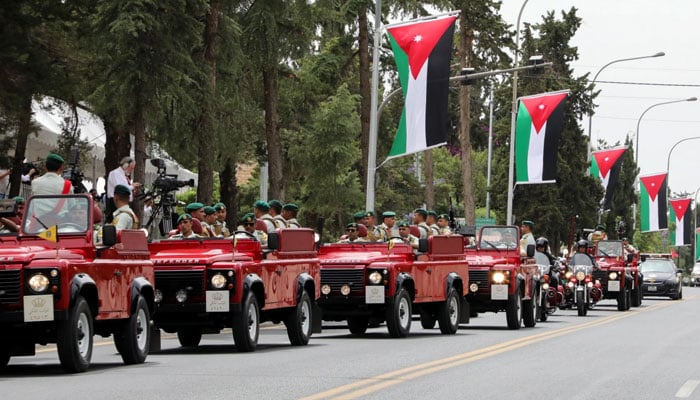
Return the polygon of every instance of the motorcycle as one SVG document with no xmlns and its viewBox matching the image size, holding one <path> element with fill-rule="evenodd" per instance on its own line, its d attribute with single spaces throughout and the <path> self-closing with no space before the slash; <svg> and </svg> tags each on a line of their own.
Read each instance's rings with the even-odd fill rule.
<svg viewBox="0 0 700 400">
<path fill-rule="evenodd" d="M 543 322 L 547 320 L 548 316 L 554 313 L 564 300 L 563 288 L 559 283 L 559 273 L 561 268 L 558 261 L 551 267 L 549 258 L 543 253 L 537 252 L 535 255 L 535 260 L 539 268 L 540 276 L 539 282 L 540 286 L 540 293 L 537 304 L 537 318 Z"/>
<path fill-rule="evenodd" d="M 575 254 L 571 260 L 571 270 L 567 274 L 567 293 L 570 297 L 571 305 L 576 307 L 579 316 L 586 316 L 589 309 L 592 309 L 595 304 L 599 301 L 602 294 L 600 282 L 594 280 L 592 275 L 594 267 L 593 261 L 587 255 L 581 254 Z"/>
</svg>

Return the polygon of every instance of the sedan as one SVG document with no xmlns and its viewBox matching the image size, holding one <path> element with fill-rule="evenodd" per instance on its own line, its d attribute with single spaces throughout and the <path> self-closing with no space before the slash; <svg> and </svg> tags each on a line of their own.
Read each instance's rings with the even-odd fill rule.
<svg viewBox="0 0 700 400">
<path fill-rule="evenodd" d="M 671 259 L 662 258 L 664 259 L 648 259 L 640 264 L 640 270 L 643 275 L 642 292 L 643 296 L 667 296 L 675 300 L 682 298 L 682 289 L 680 273 Z"/>
<path fill-rule="evenodd" d="M 690 275 L 690 286 L 693 286 L 700 285 L 700 262 L 697 262 L 694 266 Z"/>
</svg>

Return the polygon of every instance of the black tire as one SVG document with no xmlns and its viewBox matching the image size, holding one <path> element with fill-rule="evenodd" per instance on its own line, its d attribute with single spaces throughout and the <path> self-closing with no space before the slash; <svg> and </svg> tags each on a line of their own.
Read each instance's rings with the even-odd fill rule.
<svg viewBox="0 0 700 400">
<path fill-rule="evenodd" d="M 10 358 L 9 352 L 9 348 L 7 344 L 0 343 L 0 370 L 6 368 L 8 364 L 11 357 Z"/>
<path fill-rule="evenodd" d="M 420 312 L 420 320 L 422 328 L 427 330 L 435 328 L 435 324 L 437 320 L 436 316 L 429 310 L 425 309 Z"/>
<path fill-rule="evenodd" d="M 548 318 L 547 310 L 548 304 L 548 300 L 547 293 L 541 293 L 540 296 L 540 300 L 539 304 L 537 308 L 537 319 L 542 322 L 546 322 Z"/>
<path fill-rule="evenodd" d="M 75 301 L 73 306 L 69 309 L 67 320 L 58 321 L 57 326 L 57 348 L 60 362 L 65 371 L 72 373 L 86 371 L 90 364 L 93 345 L 93 335 L 94 335 L 92 314 L 87 302 L 82 296 L 78 296 Z"/>
<path fill-rule="evenodd" d="M 197 347 L 201 341 L 202 336 L 202 332 L 200 328 L 196 327 L 187 327 L 180 329 L 177 333 L 177 337 L 179 342 L 182 347 Z"/>
<path fill-rule="evenodd" d="M 444 334 L 455 334 L 459 327 L 460 305 L 460 299 L 456 289 L 451 289 L 448 294 L 445 302 L 439 305 L 437 317 L 441 333 Z"/>
<path fill-rule="evenodd" d="M 582 291 L 576 291 L 576 303 L 578 316 L 586 316 L 587 312 L 587 310 L 585 298 L 585 293 Z"/>
<path fill-rule="evenodd" d="M 634 307 L 639 307 L 641 304 L 641 291 L 639 287 L 637 287 L 637 289 L 632 290 L 631 293 L 631 306 Z"/>
<path fill-rule="evenodd" d="M 623 286 L 620 291 L 617 298 L 617 307 L 618 311 L 626 311 L 629 307 L 628 303 L 627 302 L 629 298 L 628 292 L 627 288 Z"/>
<path fill-rule="evenodd" d="M 137 300 L 134 312 L 124 324 L 120 332 L 115 337 L 115 343 L 120 342 L 117 346 L 123 361 L 126 365 L 144 363 L 148 355 L 150 344 L 150 314 L 145 299 L 139 295 Z"/>
<path fill-rule="evenodd" d="M 239 352 L 251 352 L 256 349 L 259 336 L 260 326 L 259 328 L 260 318 L 260 313 L 257 300 L 253 293 L 249 292 L 246 297 L 241 312 L 234 314 L 232 326 L 234 342 Z"/>
<path fill-rule="evenodd" d="M 523 323 L 525 327 L 532 327 L 536 326 L 536 314 L 537 300 L 538 296 L 533 296 L 528 300 L 522 300 L 522 315 Z"/>
<path fill-rule="evenodd" d="M 311 301 L 306 291 L 302 291 L 299 301 L 296 306 L 288 315 L 284 322 L 287 329 L 288 338 L 293 346 L 298 346 L 307 345 L 312 334 L 312 306 Z"/>
<path fill-rule="evenodd" d="M 358 317 L 350 317 L 347 319 L 348 327 L 351 333 L 357 335 L 364 334 L 367 330 L 369 323 L 369 318 L 365 316 L 360 316 Z"/>
<path fill-rule="evenodd" d="M 520 287 L 519 282 L 516 286 L 515 291 L 513 295 L 508 295 L 506 310 L 506 317 L 508 329 L 516 330 L 521 328 L 522 314 L 521 316 L 522 302 L 522 298 L 520 294 Z"/>
<path fill-rule="evenodd" d="M 412 306 L 410 298 L 407 292 L 402 287 L 398 292 L 394 299 L 393 303 L 387 308 L 386 315 L 387 328 L 390 336 L 396 338 L 406 337 L 410 333 L 410 329 L 412 318 Z"/>
</svg>

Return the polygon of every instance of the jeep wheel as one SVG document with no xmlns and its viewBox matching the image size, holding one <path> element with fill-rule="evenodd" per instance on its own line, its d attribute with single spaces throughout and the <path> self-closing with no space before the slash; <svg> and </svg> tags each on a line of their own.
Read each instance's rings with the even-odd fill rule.
<svg viewBox="0 0 700 400">
<path fill-rule="evenodd" d="M 350 317 L 347 319 L 348 327 L 351 333 L 357 335 L 364 334 L 367 330 L 369 323 L 369 318 L 360 316 L 361 317 Z"/>
<path fill-rule="evenodd" d="M 177 335 L 179 342 L 182 347 L 197 347 L 201 341 L 202 336 L 202 332 L 200 328 L 196 327 L 189 327 L 178 330 Z"/>
<path fill-rule="evenodd" d="M 548 307 L 548 293 L 544 292 L 546 293 L 541 293 L 539 297 L 541 299 L 538 303 L 537 310 L 536 309 L 537 319 L 542 322 L 546 322 L 548 317 L 547 309 Z"/>
<path fill-rule="evenodd" d="M 420 320 L 422 328 L 427 330 L 428 329 L 432 329 L 435 327 L 436 319 L 435 315 L 429 310 L 425 309 L 423 309 L 420 313 Z"/>
<path fill-rule="evenodd" d="M 251 291 L 246 296 L 241 312 L 234 314 L 232 326 L 234 342 L 239 352 L 250 352 L 255 350 L 259 336 L 259 332 L 260 314 L 256 297 Z"/>
<path fill-rule="evenodd" d="M 306 291 L 302 291 L 301 297 L 297 305 L 288 315 L 284 322 L 287 329 L 287 333 L 290 341 L 293 346 L 307 345 L 312 334 L 312 322 L 311 309 L 311 301 Z"/>
<path fill-rule="evenodd" d="M 576 303 L 578 316 L 586 316 L 587 314 L 587 306 L 585 298 L 585 295 L 584 291 L 576 291 Z"/>
<path fill-rule="evenodd" d="M 641 304 L 642 297 L 641 295 L 641 291 L 639 287 L 637 287 L 637 289 L 632 290 L 631 295 L 631 306 L 634 307 L 639 307 Z"/>
<path fill-rule="evenodd" d="M 617 307 L 618 311 L 625 311 L 629 308 L 628 303 L 629 296 L 628 294 L 628 290 L 626 287 L 622 287 L 621 290 L 618 295 L 617 300 Z"/>
<path fill-rule="evenodd" d="M 405 337 L 409 334 L 412 318 L 411 301 L 408 294 L 404 289 L 400 289 L 394 299 L 393 303 L 387 308 L 386 315 L 387 328 L 390 336 L 396 338 Z"/>
<path fill-rule="evenodd" d="M 507 304 L 506 309 L 506 313 L 507 325 L 509 329 L 520 329 L 521 325 L 522 316 L 521 315 L 522 303 L 522 299 L 520 293 L 520 288 L 518 283 L 516 286 L 514 294 L 508 296 Z"/>
<path fill-rule="evenodd" d="M 0 370 L 4 369 L 8 364 L 10 359 L 9 350 L 9 349 L 8 345 L 0 343 Z"/>
<path fill-rule="evenodd" d="M 57 348 L 60 362 L 63 368 L 68 372 L 82 372 L 88 369 L 91 359 L 93 343 L 93 323 L 91 311 L 86 301 L 82 296 L 77 296 L 75 303 L 70 309 L 66 320 L 58 321 L 57 326 Z"/>
<path fill-rule="evenodd" d="M 536 290 L 532 297 L 528 300 L 522 300 L 522 315 L 523 323 L 525 327 L 534 327 L 536 324 L 536 312 L 537 302 L 536 300 L 539 296 L 536 295 L 537 291 Z"/>
<path fill-rule="evenodd" d="M 119 334 L 115 335 L 115 341 L 121 342 L 117 347 L 120 352 L 122 359 L 125 364 L 139 364 L 144 362 L 148 354 L 150 342 L 149 311 L 144 298 L 139 295 L 134 312 L 124 324 Z"/>
<path fill-rule="evenodd" d="M 455 334 L 459 327 L 460 305 L 460 300 L 457 291 L 452 288 L 449 292 L 445 302 L 439 306 L 438 313 L 438 319 L 440 330 L 442 334 Z"/>
</svg>

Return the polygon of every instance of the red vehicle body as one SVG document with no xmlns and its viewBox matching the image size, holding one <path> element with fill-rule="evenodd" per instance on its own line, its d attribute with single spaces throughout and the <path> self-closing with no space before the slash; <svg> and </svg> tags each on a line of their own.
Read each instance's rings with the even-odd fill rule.
<svg viewBox="0 0 700 400">
<path fill-rule="evenodd" d="M 594 279 L 600 282 L 603 299 L 616 299 L 618 310 L 623 311 L 629 310 L 630 306 L 637 307 L 641 305 L 642 299 L 642 277 L 638 268 L 639 260 L 637 254 L 624 254 L 622 241 L 608 240 L 599 240 L 595 246 L 596 269 L 594 269 L 593 274 Z"/>
<path fill-rule="evenodd" d="M 155 267 L 157 312 L 154 317 L 156 327 L 177 335 L 182 346 L 198 346 L 203 333 L 217 333 L 228 327 L 232 328 L 234 341 L 238 351 L 253 351 L 257 346 L 261 321 L 285 322 L 290 342 L 294 345 L 306 345 L 313 331 L 320 331 L 320 316 L 312 310 L 319 295 L 320 272 L 313 231 L 309 229 L 285 229 L 268 235 L 269 249 L 263 249 L 260 242 L 251 237 L 236 240 L 235 246 L 231 239 L 168 239 L 150 243 L 149 248 Z"/>
<path fill-rule="evenodd" d="M 28 200 L 21 231 L 10 240 L 0 240 L 0 367 L 6 366 L 12 356 L 35 355 L 35 344 L 56 343 L 61 364 L 69 372 L 84 372 L 90 365 L 94 335 L 112 336 L 124 362 L 128 364 L 144 362 L 148 353 L 150 338 L 149 326 L 154 306 L 154 269 L 149 257 L 145 233 L 139 230 L 125 230 L 120 232 L 120 241 L 116 241 L 116 232 L 113 227 L 105 228 L 103 245 L 93 245 L 93 228 L 92 197 L 83 195 L 35 196 Z M 45 234 L 55 224 L 57 228 L 57 243 L 40 238 L 38 234 Z"/>
<path fill-rule="evenodd" d="M 466 255 L 470 266 L 469 277 L 469 293 L 467 297 L 473 317 L 478 313 L 506 311 L 506 321 L 509 329 L 519 329 L 522 322 L 527 327 L 533 327 L 536 323 L 536 309 L 539 290 L 538 284 L 539 278 L 539 269 L 534 259 L 534 244 L 528 250 L 528 258 L 521 257 L 519 244 L 520 234 L 517 226 L 483 226 L 474 244 L 466 244 Z"/>
<path fill-rule="evenodd" d="M 325 321 L 348 321 L 350 331 L 355 334 L 364 334 L 370 322 L 386 321 L 390 337 L 406 337 L 410 332 L 412 315 L 420 314 L 422 326 L 427 329 L 433 328 L 437 320 L 442 334 L 455 334 L 460 322 L 467 323 L 469 318 L 468 305 L 464 300 L 469 281 L 469 268 L 463 253 L 463 240 L 460 235 L 434 236 L 421 240 L 417 256 L 409 245 L 380 243 L 326 244 L 319 249 L 321 265 L 321 295 L 319 302 Z"/>
</svg>

